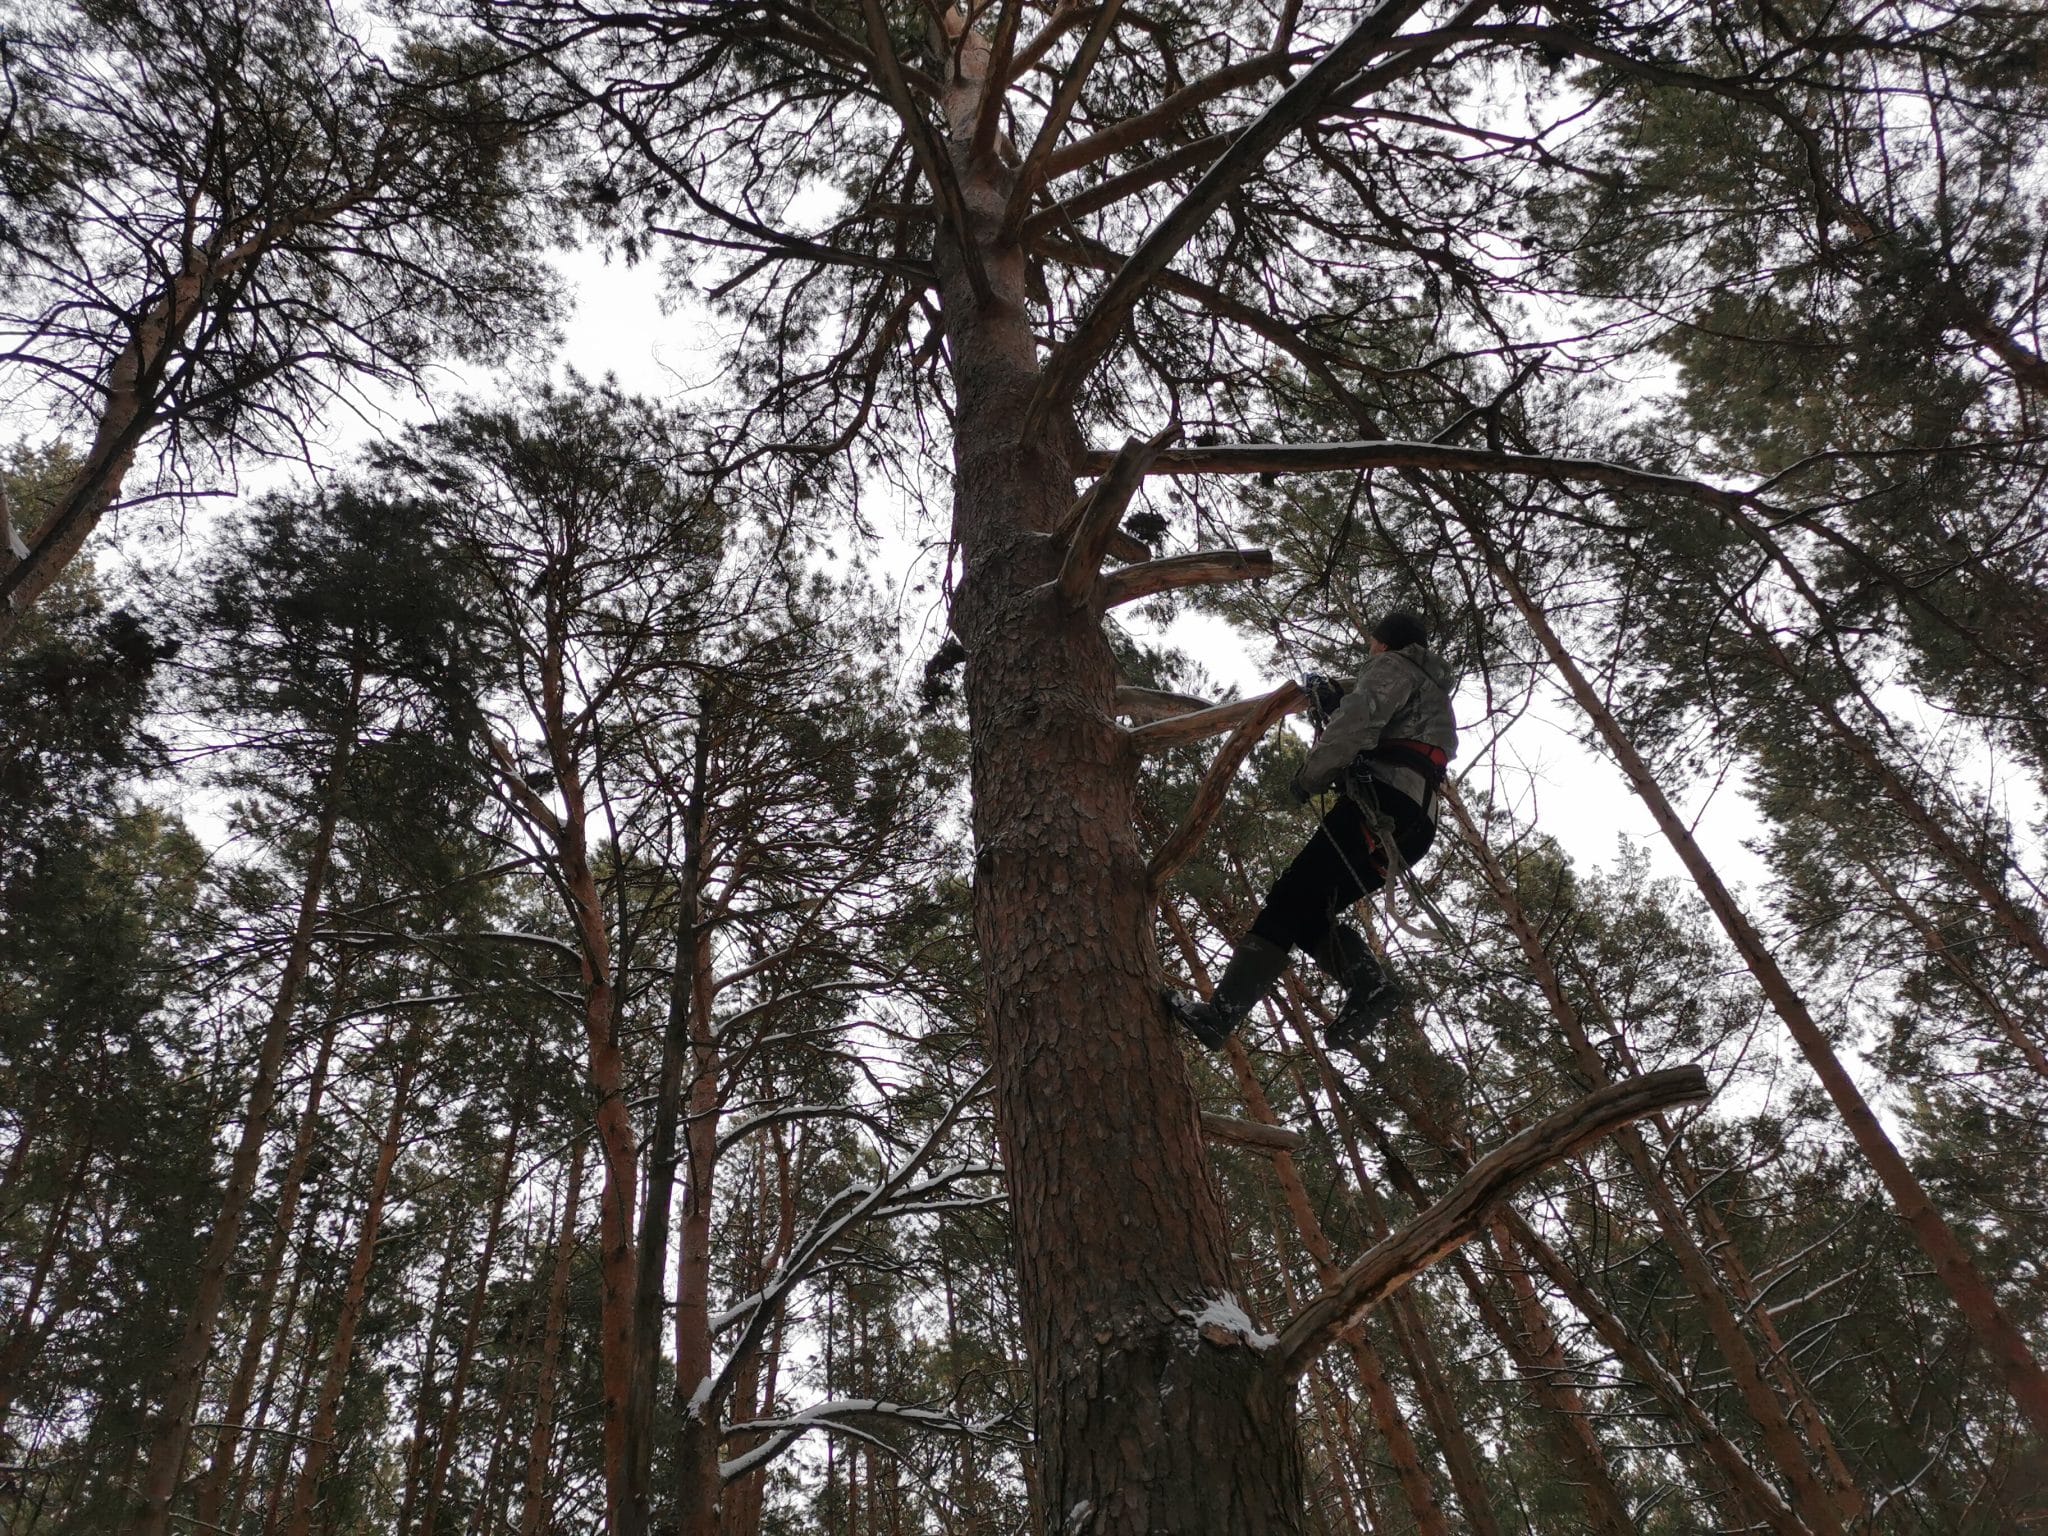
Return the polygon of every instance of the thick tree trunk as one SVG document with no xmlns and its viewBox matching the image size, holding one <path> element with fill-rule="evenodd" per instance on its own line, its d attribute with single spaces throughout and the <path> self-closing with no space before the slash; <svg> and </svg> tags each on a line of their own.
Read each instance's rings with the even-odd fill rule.
<svg viewBox="0 0 2048 1536">
<path fill-rule="evenodd" d="M 1499 581 L 1672 846 L 1818 1078 L 1906 1224 L 1960 1310 L 1974 1340 L 1998 1370 L 2008 1390 L 2041 1435 L 2048 1436 L 2048 1377 L 1955 1233 L 1929 1197 L 1743 909 L 1733 897 L 1625 733 L 1482 526 L 1468 518 L 1467 525 Z"/>
<path fill-rule="evenodd" d="M 218 1215 L 200 1263 L 194 1295 L 182 1335 L 171 1358 L 161 1417 L 151 1444 L 138 1505 L 130 1526 L 131 1536 L 166 1536 L 171 1499 L 182 1476 L 204 1372 L 247 1208 L 252 1199 L 297 999 L 310 965 L 320 903 L 331 866 L 341 786 L 353 748 L 353 721 L 364 679 L 360 666 L 350 678 L 348 728 L 336 737 L 326 766 L 322 807 L 301 890 L 295 925 L 259 1049 L 256 1071 Z"/>
<path fill-rule="evenodd" d="M 1159 1001 L 1145 856 L 1133 829 L 1137 755 L 1113 716 L 1116 669 L 1095 606 L 1067 607 L 1054 587 L 1065 549 L 1048 535 L 1075 498 L 1069 444 L 1018 438 L 1039 377 L 1022 251 L 998 237 L 1011 175 L 994 155 L 969 164 L 967 145 L 987 56 L 970 45 L 947 107 L 973 259 L 943 238 L 938 255 L 956 398 L 954 530 L 965 560 L 950 623 L 967 651 L 965 690 L 971 725 L 976 934 L 982 961 L 998 1124 L 1020 1259 L 1021 1301 L 1036 1390 L 1045 1523 L 1065 1535 L 1299 1531 L 1303 1517 L 1292 1386 L 1275 1383 L 1250 1337 L 1194 1324 L 1211 1306 L 1237 1303 L 1221 1203 L 1205 1164 L 1194 1095 Z"/>
<path fill-rule="evenodd" d="M 373 1168 L 351 1268 L 342 1297 L 336 1328 L 285 1529 L 287 1536 L 309 1536 L 315 1504 L 326 1467 L 334 1448 L 335 1428 L 352 1361 L 355 1336 L 367 1298 L 385 1204 L 399 1151 L 412 1089 L 422 1057 L 420 1026 L 415 1022 L 399 1045 L 400 1060 L 393 1087 L 391 1104 Z"/>
<path fill-rule="evenodd" d="M 536 1372 L 534 1413 L 529 1438 L 518 1525 L 519 1536 L 538 1536 L 548 1512 L 547 1476 L 552 1456 L 559 1357 L 566 1318 L 571 1263 L 576 1245 L 577 1220 L 585 1166 L 585 1141 L 579 1135 L 573 1147 L 547 1294 L 548 1298 Z"/>
<path fill-rule="evenodd" d="M 279 1202 L 273 1232 L 256 1285 L 247 1334 L 222 1413 L 223 1424 L 208 1465 L 198 1481 L 194 1501 L 195 1528 L 202 1531 L 221 1525 L 221 1511 L 238 1456 L 241 1437 L 269 1337 L 284 1262 L 294 1233 L 305 1173 L 317 1138 L 318 1119 L 341 1014 L 331 1010 L 315 1058 L 291 1157 L 280 1181 Z"/>
</svg>

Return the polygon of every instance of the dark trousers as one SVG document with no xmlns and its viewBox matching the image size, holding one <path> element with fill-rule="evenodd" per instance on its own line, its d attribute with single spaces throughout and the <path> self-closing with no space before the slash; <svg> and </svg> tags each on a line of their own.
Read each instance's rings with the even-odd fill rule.
<svg viewBox="0 0 2048 1536">
<path fill-rule="evenodd" d="M 1315 834 L 1276 881 L 1251 931 L 1276 946 L 1313 951 L 1339 913 L 1363 896 L 1383 888 L 1387 877 L 1387 860 L 1354 793 L 1371 797 L 1381 820 L 1390 825 L 1396 847 L 1406 865 L 1415 865 L 1431 848 L 1436 828 L 1421 806 L 1390 786 L 1360 774 L 1353 778 L 1352 793 L 1340 795 Z"/>
</svg>

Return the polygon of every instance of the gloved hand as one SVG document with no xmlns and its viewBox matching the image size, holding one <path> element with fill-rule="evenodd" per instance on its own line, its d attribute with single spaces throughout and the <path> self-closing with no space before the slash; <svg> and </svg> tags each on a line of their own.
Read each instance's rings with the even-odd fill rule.
<svg viewBox="0 0 2048 1536">
<path fill-rule="evenodd" d="M 1326 725 L 1343 700 L 1345 690 L 1340 683 L 1320 673 L 1310 672 L 1302 678 L 1302 685 L 1309 698 L 1308 715 L 1318 729 Z"/>
<path fill-rule="evenodd" d="M 1303 782 L 1302 770 L 1297 770 L 1288 782 L 1287 789 L 1294 804 L 1298 806 L 1307 804 L 1313 796 L 1313 792 L 1308 789 Z"/>
</svg>

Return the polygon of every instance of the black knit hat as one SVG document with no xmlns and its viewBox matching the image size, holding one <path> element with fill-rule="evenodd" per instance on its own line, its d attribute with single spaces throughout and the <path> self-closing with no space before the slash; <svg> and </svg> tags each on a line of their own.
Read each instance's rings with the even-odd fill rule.
<svg viewBox="0 0 2048 1536">
<path fill-rule="evenodd" d="M 1413 610 L 1395 609 L 1386 613 L 1372 631 L 1372 638 L 1393 650 L 1399 650 L 1414 644 L 1427 644 L 1427 626 L 1422 616 Z"/>
</svg>

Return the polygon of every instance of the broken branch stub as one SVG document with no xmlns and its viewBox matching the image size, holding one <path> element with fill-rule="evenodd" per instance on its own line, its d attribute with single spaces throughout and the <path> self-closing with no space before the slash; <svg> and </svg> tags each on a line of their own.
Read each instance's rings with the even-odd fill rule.
<svg viewBox="0 0 2048 1536">
<path fill-rule="evenodd" d="M 1115 693 L 1114 710 L 1119 715 L 1145 724 L 1207 710 L 1212 707 L 1209 701 L 1190 695 L 1129 685 L 1119 685 Z"/>
<path fill-rule="evenodd" d="M 1307 1143 L 1305 1135 L 1280 1126 L 1203 1111 L 1200 1117 L 1204 1135 L 1208 1139 L 1270 1156 L 1283 1152 L 1291 1154 L 1301 1151 Z"/>
<path fill-rule="evenodd" d="M 1103 607 L 1108 609 L 1165 591 L 1198 585 L 1269 579 L 1275 569 L 1274 557 L 1268 549 L 1199 552 L 1147 561 L 1107 573 L 1102 582 Z"/>
<path fill-rule="evenodd" d="M 1248 710 L 1207 771 L 1185 818 L 1151 859 L 1147 874 L 1154 894 L 1193 853 L 1221 809 L 1238 768 L 1253 747 L 1283 715 L 1304 706 L 1308 699 L 1301 686 L 1291 681 L 1263 697 L 1250 701 Z"/>
<path fill-rule="evenodd" d="M 1262 695 L 1170 716 L 1129 729 L 1128 736 L 1141 751 L 1152 752 L 1192 743 L 1232 730 L 1271 699 L 1274 695 Z M 1290 713 L 1306 705 L 1306 694 L 1300 694 L 1298 685 L 1288 683 L 1279 693 L 1293 687 L 1298 695 L 1283 713 Z"/>
<path fill-rule="evenodd" d="M 1696 1065 L 1655 1072 L 1609 1085 L 1525 1130 L 1475 1163 L 1442 1199 L 1373 1248 L 1283 1329 L 1267 1368 L 1289 1380 L 1300 1375 L 1323 1348 L 1401 1286 L 1477 1234 L 1491 1208 L 1536 1175 L 1636 1119 L 1684 1104 L 1704 1102 L 1712 1095 L 1704 1071 Z"/>
<path fill-rule="evenodd" d="M 1093 487 L 1080 498 L 1061 525 L 1072 530 L 1056 583 L 1060 596 L 1069 607 L 1077 607 L 1093 592 L 1098 572 L 1129 503 L 1157 456 L 1181 436 L 1181 424 L 1174 420 L 1149 439 L 1129 438 L 1110 460 Z"/>
</svg>

